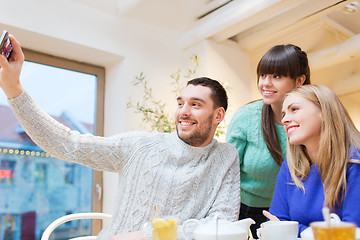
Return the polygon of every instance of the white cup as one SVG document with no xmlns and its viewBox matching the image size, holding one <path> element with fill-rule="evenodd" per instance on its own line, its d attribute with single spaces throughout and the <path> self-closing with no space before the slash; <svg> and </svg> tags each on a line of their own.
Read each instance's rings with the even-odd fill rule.
<svg viewBox="0 0 360 240">
<path fill-rule="evenodd" d="M 257 234 L 261 240 L 297 240 L 298 232 L 298 222 L 294 221 L 269 221 L 262 224 L 261 228 L 257 229 Z"/>
</svg>

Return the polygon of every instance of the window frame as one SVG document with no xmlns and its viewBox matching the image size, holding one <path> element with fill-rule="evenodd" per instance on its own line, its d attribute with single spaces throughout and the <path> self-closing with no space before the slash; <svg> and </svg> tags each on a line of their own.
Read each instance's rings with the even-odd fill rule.
<svg viewBox="0 0 360 240">
<path fill-rule="evenodd" d="M 47 54 L 24 48 L 22 49 L 25 56 L 25 60 L 28 61 L 42 64 L 56 67 L 89 74 L 96 75 L 97 77 L 96 101 L 95 124 L 95 135 L 100 136 L 104 136 L 104 106 L 105 84 L 105 68 L 103 67 L 68 59 Z M 92 208 L 92 212 L 102 212 L 102 195 L 104 194 L 98 192 L 98 189 L 103 189 L 103 173 L 100 171 L 93 170 Z M 92 220 L 92 234 L 97 235 L 101 231 L 102 227 L 102 222 L 98 220 Z M 101 198 L 97 197 L 100 193 Z"/>
</svg>

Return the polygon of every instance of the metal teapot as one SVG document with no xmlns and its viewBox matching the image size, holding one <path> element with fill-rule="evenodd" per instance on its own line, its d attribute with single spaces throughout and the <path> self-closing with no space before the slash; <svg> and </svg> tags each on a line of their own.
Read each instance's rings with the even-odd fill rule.
<svg viewBox="0 0 360 240">
<path fill-rule="evenodd" d="M 198 225 L 193 232 L 194 239 L 197 240 L 247 240 L 248 238 L 249 228 L 251 224 L 255 224 L 254 220 L 250 218 L 247 218 L 242 220 L 234 222 L 218 219 L 211 220 L 205 223 L 202 223 L 198 220 L 194 219 L 190 219 L 184 222 L 183 227 L 183 235 L 185 240 L 191 240 L 186 236 L 189 235 L 185 231 L 187 224 L 194 223 Z"/>
</svg>

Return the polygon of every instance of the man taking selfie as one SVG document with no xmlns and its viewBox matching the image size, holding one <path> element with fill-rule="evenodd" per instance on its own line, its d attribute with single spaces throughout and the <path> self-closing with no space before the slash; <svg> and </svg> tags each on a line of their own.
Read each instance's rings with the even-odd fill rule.
<svg viewBox="0 0 360 240">
<path fill-rule="evenodd" d="M 237 150 L 229 143 L 220 143 L 213 138 L 218 125 L 224 118 L 227 107 L 227 97 L 225 89 L 217 81 L 207 78 L 197 78 L 189 81 L 177 100 L 178 107 L 175 113 L 176 125 L 176 132 L 171 133 L 147 132 L 127 132 L 108 137 L 102 137 L 79 133 L 70 129 L 56 121 L 40 109 L 28 93 L 22 88 L 19 78 L 24 58 L 23 53 L 19 44 L 14 37 L 10 36 L 13 51 L 9 61 L 4 56 L 0 56 L 0 85 L 7 97 L 11 108 L 27 133 L 37 145 L 56 158 L 80 164 L 97 170 L 118 172 L 119 178 L 116 198 L 111 222 L 98 234 L 98 239 L 145 239 L 142 225 L 154 216 L 154 204 L 158 207 L 160 216 L 177 216 L 179 220 L 179 233 L 181 233 L 182 225 L 185 220 L 193 218 L 205 221 L 215 216 L 231 221 L 237 220 L 240 206 L 240 175 Z"/>
</svg>

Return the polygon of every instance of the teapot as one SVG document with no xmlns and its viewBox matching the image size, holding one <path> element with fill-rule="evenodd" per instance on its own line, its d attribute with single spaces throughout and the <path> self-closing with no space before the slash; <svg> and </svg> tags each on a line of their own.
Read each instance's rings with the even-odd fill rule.
<svg viewBox="0 0 360 240">
<path fill-rule="evenodd" d="M 210 222 L 202 223 L 196 219 L 190 219 L 184 222 L 183 227 L 183 235 L 185 240 L 191 240 L 187 236 L 185 230 L 186 225 L 191 224 L 189 223 L 194 223 L 198 225 L 193 233 L 195 240 L 247 240 L 248 238 L 249 228 L 251 224 L 255 224 L 254 220 L 250 218 L 246 218 L 239 221 L 233 222 L 228 221 L 219 219 L 215 219 L 208 221 Z"/>
</svg>

